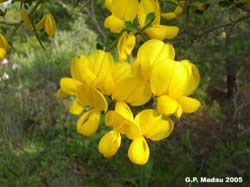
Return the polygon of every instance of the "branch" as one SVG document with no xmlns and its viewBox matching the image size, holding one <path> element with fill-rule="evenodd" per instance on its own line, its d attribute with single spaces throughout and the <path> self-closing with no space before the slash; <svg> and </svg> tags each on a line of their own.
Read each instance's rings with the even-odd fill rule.
<svg viewBox="0 0 250 187">
<path fill-rule="evenodd" d="M 240 18 L 230 23 L 220 25 L 212 27 L 212 28 L 205 29 L 205 30 L 201 32 L 202 33 L 194 36 L 196 37 L 203 37 L 201 36 L 206 35 L 210 33 L 211 32 L 213 32 L 220 29 L 225 28 L 231 27 L 237 24 L 238 23 L 243 21 L 249 18 L 250 18 L 250 13 L 248 14 L 247 14 L 244 16 L 243 16 Z"/>
<path fill-rule="evenodd" d="M 94 6 L 94 0 L 92 0 L 91 3 L 90 11 L 88 8 L 85 8 L 85 10 L 87 14 L 91 19 L 100 35 L 101 35 L 102 38 L 106 38 L 106 34 L 102 31 L 102 29 L 97 20 L 95 15 Z"/>
</svg>

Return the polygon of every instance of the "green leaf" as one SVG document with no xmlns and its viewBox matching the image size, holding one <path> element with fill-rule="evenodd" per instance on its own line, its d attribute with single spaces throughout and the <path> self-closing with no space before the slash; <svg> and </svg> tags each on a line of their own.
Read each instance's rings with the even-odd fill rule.
<svg viewBox="0 0 250 187">
<path fill-rule="evenodd" d="M 125 23 L 125 29 L 133 32 L 137 30 L 137 28 L 135 24 L 127 21 Z"/>
<path fill-rule="evenodd" d="M 150 12 L 152 13 L 147 14 L 145 22 L 145 25 L 147 25 L 153 22 L 155 18 L 155 13 L 154 12 Z"/>
</svg>

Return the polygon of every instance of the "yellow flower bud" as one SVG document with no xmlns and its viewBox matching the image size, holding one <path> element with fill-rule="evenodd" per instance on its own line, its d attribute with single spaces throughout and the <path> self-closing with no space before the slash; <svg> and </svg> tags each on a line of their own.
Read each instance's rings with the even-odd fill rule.
<svg viewBox="0 0 250 187">
<path fill-rule="evenodd" d="M 21 10 L 20 13 L 21 18 L 25 25 L 29 27 L 31 29 L 33 29 L 32 23 L 29 17 L 25 11 L 23 10 Z"/>
<path fill-rule="evenodd" d="M 48 36 L 53 36 L 55 34 L 56 28 L 56 23 L 54 19 L 54 18 L 51 13 L 48 13 L 44 14 L 42 18 L 38 24 L 37 23 L 36 28 L 37 30 L 44 29 Z"/>
<path fill-rule="evenodd" d="M 125 61 L 127 58 L 131 53 L 135 45 L 136 41 L 136 39 L 133 33 L 129 33 L 129 34 L 125 31 L 120 38 L 117 45 L 118 52 L 119 56 L 119 60 L 121 61 Z"/>
<path fill-rule="evenodd" d="M 6 54 L 6 50 L 4 48 L 0 48 L 0 59 L 3 59 L 4 58 Z"/>
<path fill-rule="evenodd" d="M 6 50 L 10 47 L 9 46 L 8 42 L 4 36 L 0 33 L 0 48 L 2 48 Z"/>
</svg>

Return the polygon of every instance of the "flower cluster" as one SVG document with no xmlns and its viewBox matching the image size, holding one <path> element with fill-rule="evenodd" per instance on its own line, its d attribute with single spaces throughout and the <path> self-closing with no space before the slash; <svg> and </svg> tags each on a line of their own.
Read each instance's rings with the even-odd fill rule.
<svg viewBox="0 0 250 187">
<path fill-rule="evenodd" d="M 110 31 L 116 33 L 120 33 L 124 28 L 126 22 L 133 22 L 137 17 L 139 24 L 139 26 L 142 30 L 147 24 L 147 15 L 154 12 L 155 18 L 151 25 L 143 31 L 152 39 L 157 39 L 161 40 L 168 39 L 172 39 L 176 37 L 180 29 L 176 26 L 171 26 L 161 25 L 161 13 L 160 6 L 158 0 L 141 0 L 140 2 L 137 0 L 120 0 L 122 1 L 114 0 L 105 0 L 106 5 L 111 13 L 110 17 L 107 17 L 104 23 L 105 27 L 110 29 Z"/>
<path fill-rule="evenodd" d="M 114 156 L 120 147 L 122 137 L 128 138 L 131 142 L 128 151 L 128 156 L 131 162 L 135 164 L 142 165 L 146 164 L 150 156 L 150 150 L 147 141 L 159 141 L 168 137 L 174 129 L 174 123 L 171 117 L 175 116 L 178 120 L 185 113 L 192 113 L 198 110 L 201 104 L 197 99 L 190 97 L 197 87 L 200 81 L 200 76 L 197 67 L 188 60 L 175 61 L 175 48 L 171 44 L 161 41 L 167 38 L 174 38 L 178 32 L 178 27 L 160 25 L 160 10 L 158 0 L 129 0 L 106 0 L 106 6 L 113 14 L 106 19 L 104 25 L 109 28 L 113 32 L 123 32 L 117 44 L 119 58 L 115 61 L 110 53 L 103 50 L 95 50 L 89 55 L 81 55 L 73 58 L 71 62 L 71 77 L 62 78 L 60 82 L 60 88 L 57 92 L 57 97 L 62 98 L 73 96 L 74 99 L 70 107 L 70 113 L 77 115 L 81 115 L 77 122 L 76 128 L 78 133 L 84 136 L 93 136 L 97 131 L 100 123 L 101 115 L 105 117 L 105 125 L 110 129 L 101 139 L 98 146 L 98 150 L 104 157 L 108 158 Z M 126 21 L 133 21 L 137 15 L 139 21 L 140 27 L 145 27 L 144 22 L 147 16 L 150 12 L 154 12 L 156 16 L 152 23 L 143 29 L 150 39 L 144 43 L 139 47 L 135 58 L 129 61 L 128 58 L 136 44 L 136 40 L 135 33 L 124 31 L 124 25 Z"/>
</svg>

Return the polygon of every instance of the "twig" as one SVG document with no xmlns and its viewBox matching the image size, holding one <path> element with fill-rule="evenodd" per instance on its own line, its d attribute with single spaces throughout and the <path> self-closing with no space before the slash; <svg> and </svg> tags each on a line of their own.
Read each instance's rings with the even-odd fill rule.
<svg viewBox="0 0 250 187">
<path fill-rule="evenodd" d="M 85 8 L 85 10 L 87 14 L 91 19 L 100 35 L 101 35 L 102 38 L 106 38 L 106 34 L 102 31 L 102 29 L 97 20 L 95 15 L 94 6 L 94 0 L 91 0 L 91 3 L 90 10 L 87 8 Z"/>
<path fill-rule="evenodd" d="M 41 40 L 40 39 L 35 26 L 33 22 L 34 21 L 31 21 L 32 27 L 35 35 L 41 47 L 45 50 L 46 50 L 46 49 L 43 44 Z"/>
<path fill-rule="evenodd" d="M 17 24 L 18 23 L 10 22 L 0 21 L 0 24 L 8 26 L 16 26 Z"/>
<path fill-rule="evenodd" d="M 80 10 L 82 10 L 86 8 L 91 1 L 92 0 L 87 0 L 82 6 Z M 77 5 L 74 5 L 74 9 L 76 6 Z"/>
<path fill-rule="evenodd" d="M 150 25 L 151 27 L 151 25 L 155 19 L 153 19 L 142 28 L 138 31 L 134 33 L 134 35 L 138 35 L 143 33 Z"/>
</svg>

